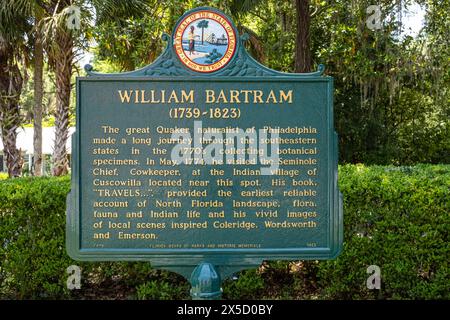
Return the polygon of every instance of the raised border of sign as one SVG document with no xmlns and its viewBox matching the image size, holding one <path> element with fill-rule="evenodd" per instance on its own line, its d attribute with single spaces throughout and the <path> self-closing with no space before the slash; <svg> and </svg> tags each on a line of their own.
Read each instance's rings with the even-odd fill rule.
<svg viewBox="0 0 450 320">
<path fill-rule="evenodd" d="M 79 157 L 77 150 L 80 150 L 79 123 L 77 122 L 76 132 L 72 137 L 72 170 L 71 191 L 67 197 L 66 249 L 69 255 L 76 260 L 93 261 L 149 261 L 155 266 L 174 271 L 188 278 L 196 266 L 206 261 L 216 266 L 219 273 L 224 277 L 242 269 L 259 266 L 263 260 L 310 260 L 333 259 L 342 251 L 343 235 L 343 205 L 342 194 L 338 191 L 337 178 L 337 135 L 332 129 L 327 136 L 330 156 L 327 166 L 330 179 L 328 187 L 330 197 L 329 202 L 329 212 L 330 220 L 328 238 L 330 247 L 322 248 L 291 248 L 287 249 L 277 248 L 249 249 L 99 249 L 80 249 L 80 231 L 79 210 L 81 200 L 79 196 L 81 181 Z M 168 42 L 166 49 L 160 57 L 152 64 L 135 71 L 113 74 L 103 74 L 94 72 L 91 65 L 84 66 L 89 77 L 78 77 L 76 82 L 77 92 L 77 120 L 80 115 L 80 82 L 104 82 L 121 80 L 134 81 L 150 80 L 155 81 L 224 82 L 231 81 L 235 82 L 240 80 L 248 82 L 268 81 L 273 80 L 291 82 L 326 82 L 328 90 L 327 102 L 328 106 L 328 128 L 333 128 L 333 78 L 322 75 L 324 69 L 322 65 L 317 72 L 299 74 L 279 72 L 268 68 L 260 64 L 247 54 L 242 43 L 248 37 L 240 36 L 236 32 L 237 42 L 236 53 L 225 67 L 215 72 L 206 74 L 193 71 L 182 64 L 175 53 L 172 41 L 173 37 L 164 34 L 162 38 Z M 203 7 L 187 12 L 179 21 L 185 16 L 197 10 L 211 10 L 224 14 L 213 8 Z"/>
</svg>

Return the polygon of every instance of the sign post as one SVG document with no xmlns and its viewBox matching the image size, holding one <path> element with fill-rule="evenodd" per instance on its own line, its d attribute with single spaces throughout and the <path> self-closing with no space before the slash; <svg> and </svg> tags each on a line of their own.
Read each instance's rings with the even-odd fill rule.
<svg viewBox="0 0 450 320">
<path fill-rule="evenodd" d="M 67 200 L 67 252 L 75 260 L 98 261 L 150 261 L 153 266 L 177 272 L 191 281 L 191 296 L 195 299 L 216 299 L 221 297 L 221 280 L 240 270 L 259 266 L 265 260 L 334 259 L 342 249 L 343 229 L 342 198 L 337 186 L 337 138 L 333 126 L 333 82 L 331 77 L 323 76 L 323 66 L 317 72 L 302 74 L 281 73 L 263 66 L 250 57 L 243 46 L 246 36 L 240 36 L 230 18 L 215 8 L 203 7 L 189 11 L 179 19 L 171 36 L 163 35 L 168 47 L 154 63 L 136 71 L 114 74 L 100 74 L 85 66 L 88 76 L 77 78 L 77 123 L 72 145 L 72 185 Z"/>
</svg>

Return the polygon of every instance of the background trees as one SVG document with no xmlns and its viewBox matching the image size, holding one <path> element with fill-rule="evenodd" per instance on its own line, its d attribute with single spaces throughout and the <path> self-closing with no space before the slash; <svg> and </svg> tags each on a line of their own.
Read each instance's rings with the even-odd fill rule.
<svg viewBox="0 0 450 320">
<path fill-rule="evenodd" d="M 340 138 L 340 163 L 346 163 L 411 164 L 419 162 L 448 163 L 450 151 L 449 118 L 450 109 L 448 87 L 449 53 L 448 49 L 449 29 L 449 15 L 442 12 L 450 10 L 449 1 L 420 1 L 422 8 L 426 10 L 424 30 L 416 37 L 406 36 L 404 24 L 405 16 L 404 9 L 413 5 L 415 1 L 380 1 L 381 14 L 381 28 L 373 30 L 367 27 L 369 1 L 310 1 L 310 45 L 312 70 L 321 62 L 327 67 L 325 73 L 335 78 L 335 126 Z M 296 31 L 296 4 L 292 1 L 268 1 L 265 6 L 261 4 L 249 11 L 246 22 L 255 31 L 264 47 L 265 64 L 282 71 L 292 72 L 296 70 L 298 61 L 294 51 L 298 44 Z"/>
<path fill-rule="evenodd" d="M 24 69 L 27 63 L 28 49 L 26 46 L 25 34 L 30 28 L 29 24 L 21 13 L 13 10 L 9 10 L 5 2 L 0 5 L 0 123 L 1 135 L 4 147 L 4 154 L 6 158 L 8 173 L 9 177 L 15 177 L 20 175 L 21 171 L 21 154 L 16 145 L 17 131 L 22 122 L 19 102 L 24 80 Z M 17 22 L 13 27 L 13 21 Z"/>
<path fill-rule="evenodd" d="M 21 123 L 20 114 L 19 100 L 23 82 L 23 78 L 17 60 L 16 51 L 8 42 L 3 35 L 0 35 L 0 113 L 1 133 L 9 176 L 14 177 L 19 176 L 21 172 L 21 155 L 16 146 L 17 130 Z"/>
<path fill-rule="evenodd" d="M 245 44 L 256 59 L 274 69 L 287 72 L 306 72 L 316 69 L 319 62 L 326 65 L 326 74 L 335 77 L 335 125 L 340 138 L 340 161 L 388 164 L 412 164 L 420 162 L 448 163 L 450 155 L 449 30 L 450 0 L 383 0 L 379 2 L 381 13 L 381 28 L 373 30 L 367 27 L 369 1 L 321 0 L 189 0 L 129 0 L 125 1 L 75 0 L 4 0 L 0 6 L 1 27 L 1 107 L 0 120 L 9 170 L 12 176 L 20 174 L 20 152 L 15 147 L 16 128 L 33 118 L 35 133 L 35 169 L 39 169 L 40 121 L 49 109 L 45 106 L 42 117 L 42 106 L 51 102 L 54 122 L 57 131 L 54 149 L 54 175 L 67 173 L 67 154 L 65 149 L 74 101 L 71 89 L 76 75 L 82 75 L 77 60 L 83 51 L 89 50 L 93 56 L 95 69 L 107 72 L 132 70 L 150 63 L 157 58 L 165 45 L 160 38 L 163 32 L 170 33 L 176 21 L 185 11 L 198 6 L 213 6 L 224 11 L 234 19 L 240 32 L 250 34 L 250 40 Z M 413 37 L 405 35 L 402 20 L 404 16 L 403 10 L 418 2 L 426 12 L 424 28 L 419 35 Z M 68 8 L 71 4 L 81 8 L 80 29 L 67 29 Z M 54 89 L 46 92 L 41 83 L 51 83 L 54 74 Z M 34 91 L 27 83 L 22 87 L 22 80 L 29 77 L 34 85 Z M 24 108 L 32 96 L 34 108 Z"/>
<path fill-rule="evenodd" d="M 74 49 L 82 47 L 85 41 L 89 40 L 91 30 L 94 25 L 100 25 L 105 21 L 112 19 L 118 19 L 142 12 L 146 7 L 144 1 L 138 0 L 129 0 L 117 2 L 113 0 L 105 1 L 94 0 L 90 1 L 53 0 L 49 2 L 48 6 L 45 8 L 48 15 L 45 28 L 45 41 L 49 64 L 52 69 L 55 73 L 56 83 L 55 142 L 53 156 L 53 174 L 57 176 L 66 174 L 68 169 L 68 162 L 66 146 L 68 135 L 72 70 L 75 57 Z M 69 29 L 67 26 L 68 17 L 71 13 L 69 9 L 71 5 L 76 5 L 83 9 L 84 15 L 84 19 L 79 21 L 80 28 Z M 95 22 L 91 25 L 89 20 L 95 13 Z"/>
<path fill-rule="evenodd" d="M 42 118 L 42 102 L 43 88 L 42 83 L 44 56 L 45 51 L 48 65 L 55 75 L 55 106 L 54 120 L 55 126 L 55 139 L 52 158 L 53 164 L 53 175 L 57 176 L 66 174 L 68 169 L 68 160 L 66 147 L 71 110 L 70 105 L 71 99 L 72 75 L 77 51 L 85 45 L 90 39 L 93 28 L 108 20 L 131 16 L 135 14 L 145 12 L 146 4 L 145 0 L 108 1 L 90 0 L 47 0 L 43 1 L 35 0 L 23 0 L 19 1 L 5 0 L 0 6 L 0 12 L 2 19 L 2 44 L 5 54 L 5 66 L 11 73 L 15 60 L 9 57 L 15 57 L 20 49 L 20 38 L 24 41 L 33 52 L 34 64 L 34 95 L 35 105 L 34 112 L 35 136 L 34 140 L 35 150 L 35 172 L 40 172 L 42 136 L 41 124 Z M 7 162 L 11 172 L 10 176 L 20 175 L 20 151 L 14 151 L 16 131 L 20 124 L 18 117 L 13 115 L 18 113 L 14 104 L 18 105 L 21 89 L 21 83 L 18 71 L 13 71 L 14 75 L 6 73 L 5 84 L 9 78 L 9 87 L 5 89 L 8 95 L 1 95 L 8 97 L 1 109 L 9 112 L 2 112 L 0 120 L 5 133 L 5 152 L 7 156 Z M 73 29 L 67 23 L 73 13 L 74 6 L 81 9 L 82 15 L 74 25 Z M 20 26 L 30 25 L 27 31 Z M 11 92 L 16 90 L 18 94 Z"/>
</svg>

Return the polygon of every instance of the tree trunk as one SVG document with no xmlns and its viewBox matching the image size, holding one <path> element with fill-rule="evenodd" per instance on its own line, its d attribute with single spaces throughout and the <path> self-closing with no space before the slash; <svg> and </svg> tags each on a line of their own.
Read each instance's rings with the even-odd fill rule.
<svg viewBox="0 0 450 320">
<path fill-rule="evenodd" d="M 62 30 L 58 30 L 58 33 L 56 37 L 56 51 L 53 61 L 56 79 L 56 103 L 55 126 L 55 136 L 53 156 L 53 175 L 58 176 L 68 174 L 68 162 L 66 146 L 68 137 L 69 121 L 69 110 L 71 87 L 71 80 L 73 57 L 73 43 L 71 35 L 68 31 Z"/>
<path fill-rule="evenodd" d="M 202 28 L 202 46 L 204 43 L 204 28 Z M 195 42 L 195 37 L 194 40 Z"/>
<path fill-rule="evenodd" d="M 307 72 L 311 72 L 311 63 L 310 40 L 310 0 L 296 0 L 296 7 L 297 29 L 296 40 L 295 63 L 295 72 L 303 73 Z"/>
<path fill-rule="evenodd" d="M 1 134 L 3 145 L 3 150 L 6 160 L 9 177 L 15 177 L 20 176 L 22 168 L 23 162 L 20 151 L 16 147 L 17 131 L 21 124 L 19 101 L 20 95 L 22 89 L 23 79 L 18 66 L 9 55 L 13 52 L 12 48 L 2 46 L 3 39 L 0 39 L 0 120 Z"/>
<path fill-rule="evenodd" d="M 21 176 L 23 161 L 20 151 L 16 148 L 17 134 L 17 125 L 12 124 L 7 126 L 2 124 L 1 136 L 2 134 L 3 147 L 3 151 L 6 158 L 6 162 L 9 178 Z M 4 118 L 4 115 L 0 114 L 0 121 L 3 122 L 10 120 L 14 120 L 16 112 L 15 113 L 16 106 L 10 105 L 9 114 L 6 114 L 6 118 L 9 116 L 9 120 Z"/>
<path fill-rule="evenodd" d="M 36 31 L 36 36 L 34 52 L 34 109 L 33 113 L 34 121 L 34 136 L 33 140 L 34 152 L 34 176 L 42 176 L 42 119 L 43 81 L 43 46 L 40 32 Z"/>
<path fill-rule="evenodd" d="M 9 177 L 17 177 L 21 175 L 23 161 L 19 148 L 18 150 L 16 145 L 17 137 L 17 130 L 20 125 L 20 117 L 18 101 L 1 104 L 0 117 L 1 131 L 3 146 L 3 151 L 6 158 L 6 163 Z"/>
</svg>

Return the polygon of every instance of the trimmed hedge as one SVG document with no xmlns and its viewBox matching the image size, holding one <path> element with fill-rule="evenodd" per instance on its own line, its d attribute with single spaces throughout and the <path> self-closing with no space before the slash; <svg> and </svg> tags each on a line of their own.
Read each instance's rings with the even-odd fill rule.
<svg viewBox="0 0 450 320">
<path fill-rule="evenodd" d="M 343 253 L 338 260 L 321 263 L 318 274 L 324 297 L 350 299 L 354 298 L 433 299 L 450 298 L 450 275 L 449 271 L 450 249 L 449 243 L 450 221 L 450 166 L 419 165 L 415 167 L 366 167 L 358 165 L 340 167 L 340 188 L 344 195 L 345 237 Z M 368 265 L 377 265 L 381 268 L 382 288 L 377 294 L 366 289 L 365 279 L 367 278 L 366 269 Z"/>
<path fill-rule="evenodd" d="M 353 165 L 346 165 L 339 168 L 339 185 L 344 196 L 345 234 L 344 251 L 335 261 L 299 261 L 289 262 L 279 261 L 265 262 L 259 269 L 247 270 L 224 282 L 224 298 L 235 299 L 450 299 L 450 272 L 448 263 L 450 259 L 449 233 L 450 229 L 450 165 L 420 165 L 413 167 L 392 167 Z M 173 273 L 152 269 L 147 262 L 115 262 L 83 263 L 70 260 L 65 251 L 65 199 L 70 187 L 69 177 L 57 178 L 29 178 L 0 180 L 0 299 L 44 299 L 48 298 L 65 299 L 189 299 L 189 286 L 186 280 Z M 82 267 L 82 289 L 70 291 L 66 287 L 66 268 L 74 264 Z M 382 286 L 380 290 L 368 290 L 366 286 L 367 267 L 371 265 L 378 265 L 381 269 Z"/>
</svg>

